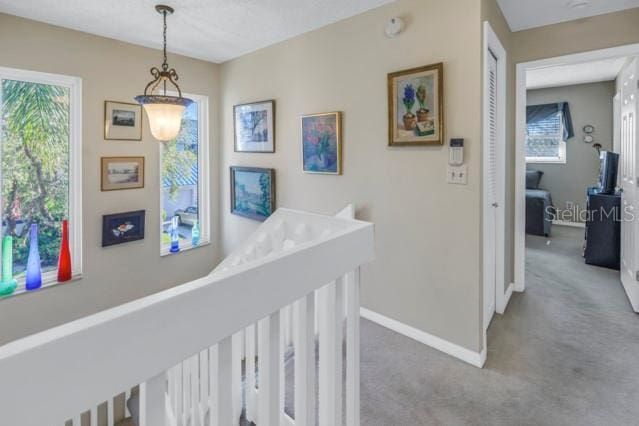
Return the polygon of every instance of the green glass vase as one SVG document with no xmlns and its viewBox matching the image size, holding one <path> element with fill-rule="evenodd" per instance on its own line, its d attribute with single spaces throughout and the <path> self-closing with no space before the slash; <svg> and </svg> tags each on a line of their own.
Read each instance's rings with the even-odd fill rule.
<svg viewBox="0 0 639 426">
<path fill-rule="evenodd" d="M 2 279 L 0 282 L 0 297 L 11 295 L 15 290 L 17 286 L 17 281 L 13 277 L 13 236 L 5 236 L 2 240 Z"/>
</svg>

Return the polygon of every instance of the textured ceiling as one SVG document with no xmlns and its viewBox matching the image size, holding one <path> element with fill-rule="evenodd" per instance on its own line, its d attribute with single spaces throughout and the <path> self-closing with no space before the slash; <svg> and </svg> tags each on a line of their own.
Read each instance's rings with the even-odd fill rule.
<svg viewBox="0 0 639 426">
<path fill-rule="evenodd" d="M 168 18 L 168 51 L 215 62 L 222 62 L 261 48 L 394 1 L 390 0 L 165 0 L 168 4 L 176 9 L 176 13 Z M 154 9 L 155 4 L 163 2 L 147 0 L 0 0 L 0 11 L 14 15 L 154 48 L 161 48 L 162 18 Z"/>
<path fill-rule="evenodd" d="M 563 86 L 569 85 L 598 82 L 614 80 L 621 70 L 626 61 L 626 57 L 615 58 L 595 61 L 579 64 L 574 64 L 529 70 L 526 74 L 527 80 L 527 89 L 534 89 Z"/>
<path fill-rule="evenodd" d="M 585 0 L 587 3 L 580 7 L 571 7 L 571 5 L 580 3 L 584 0 L 497 0 L 504 15 L 512 31 L 516 31 L 574 20 L 632 8 L 639 7 L 639 0 Z"/>
</svg>

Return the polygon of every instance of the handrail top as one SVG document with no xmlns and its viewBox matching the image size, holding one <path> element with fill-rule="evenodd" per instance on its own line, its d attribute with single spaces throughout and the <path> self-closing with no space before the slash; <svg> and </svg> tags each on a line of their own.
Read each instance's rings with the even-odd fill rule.
<svg viewBox="0 0 639 426">
<path fill-rule="evenodd" d="M 315 225 L 320 224 L 329 224 L 335 227 L 330 234 L 317 235 L 311 240 L 300 242 L 294 246 L 275 252 L 271 252 L 266 256 L 238 264 L 226 269 L 217 269 L 205 276 L 141 298 L 62 324 L 8 343 L 0 347 L 0 362 L 41 345 L 108 322 L 115 319 L 155 305 L 166 302 L 176 297 L 199 289 L 206 286 L 214 285 L 231 276 L 250 270 L 258 268 L 265 264 L 299 252 L 311 249 L 328 241 L 334 240 L 350 233 L 364 228 L 373 227 L 373 223 L 351 219 L 323 215 L 284 208 L 280 208 L 262 224 L 276 228 L 278 219 L 285 222 L 306 218 L 313 220 Z M 261 227 L 250 236 L 262 234 L 265 230 Z M 251 238 L 239 247 L 241 248 L 251 244 Z"/>
</svg>

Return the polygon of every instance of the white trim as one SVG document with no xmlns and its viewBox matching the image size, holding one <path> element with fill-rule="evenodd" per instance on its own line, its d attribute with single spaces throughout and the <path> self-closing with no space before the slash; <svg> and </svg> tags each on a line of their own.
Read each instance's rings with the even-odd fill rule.
<svg viewBox="0 0 639 426">
<path fill-rule="evenodd" d="M 585 223 L 581 222 L 577 222 L 563 221 L 558 220 L 551 222 L 554 224 L 553 225 L 570 227 L 581 228 L 585 228 Z"/>
<path fill-rule="evenodd" d="M 360 311 L 360 315 L 364 318 L 435 349 L 459 359 L 476 367 L 483 368 L 486 358 L 486 345 L 481 353 L 472 351 L 466 348 L 453 343 L 385 316 L 365 308 L 361 306 Z"/>
<path fill-rule="evenodd" d="M 516 65 L 516 141 L 515 164 L 515 233 L 514 238 L 515 248 L 514 253 L 515 291 L 525 291 L 525 175 L 526 165 L 525 161 L 526 111 L 526 74 L 527 70 L 553 67 L 614 58 L 639 55 L 639 43 L 580 53 L 520 63 Z"/>
<path fill-rule="evenodd" d="M 497 60 L 497 118 L 496 165 L 497 165 L 496 176 L 497 201 L 498 205 L 495 226 L 496 233 L 495 242 L 496 246 L 495 275 L 495 311 L 499 313 L 503 312 L 506 306 L 504 277 L 505 273 L 505 209 L 506 205 L 505 188 L 505 170 L 506 158 L 505 154 L 506 124 L 507 60 L 507 54 L 499 39 L 488 22 L 484 22 L 483 55 L 483 182 L 484 182 L 482 195 L 483 203 L 483 233 L 485 233 L 487 225 L 486 218 L 490 210 L 495 209 L 485 201 L 488 197 L 486 183 L 488 178 L 489 134 L 489 128 L 486 124 L 489 109 L 488 84 L 488 55 L 493 55 Z M 485 296 L 486 275 L 486 247 L 483 247 L 483 271 L 482 288 Z M 492 317 L 484 319 L 483 328 L 485 332 Z M 488 300 L 483 300 L 482 312 L 486 312 Z"/>
<path fill-rule="evenodd" d="M 68 206 L 69 238 L 72 260 L 72 279 L 76 280 L 82 278 L 82 186 L 83 178 L 82 171 L 83 144 L 82 121 L 82 79 L 78 77 L 11 68 L 0 67 L 0 82 L 4 79 L 67 87 L 69 91 L 69 197 Z M 58 284 L 56 270 L 43 273 L 42 287 L 38 290 Z M 12 296 L 26 292 L 22 279 Z M 0 186 L 2 181 L 2 175 L 0 170 Z M 2 207 L 0 198 L 0 212 Z M 0 228 L 0 236 L 2 232 Z"/>
<path fill-rule="evenodd" d="M 180 248 L 180 252 L 176 253 L 170 253 L 168 247 L 162 245 L 162 238 L 160 238 L 160 256 L 167 256 L 181 253 L 182 252 L 208 245 L 211 243 L 210 190 L 210 164 L 209 154 L 210 150 L 209 129 L 209 101 L 208 96 L 184 93 L 183 92 L 182 96 L 189 98 L 198 103 L 198 210 L 200 233 L 200 244 L 196 246 L 192 246 L 190 242 Z M 159 170 L 160 188 L 160 212 L 163 212 L 163 189 L 161 168 L 162 160 L 162 144 L 158 143 L 160 150 Z M 163 232 L 163 223 L 160 219 L 160 236 Z M 170 95 L 177 96 L 177 92 L 166 92 Z"/>
</svg>

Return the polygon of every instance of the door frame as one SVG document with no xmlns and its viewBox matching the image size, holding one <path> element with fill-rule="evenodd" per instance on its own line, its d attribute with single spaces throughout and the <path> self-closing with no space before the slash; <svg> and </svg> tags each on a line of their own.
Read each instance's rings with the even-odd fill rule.
<svg viewBox="0 0 639 426">
<path fill-rule="evenodd" d="M 639 56 L 639 43 L 625 45 L 543 59 L 520 63 L 516 64 L 516 132 L 515 163 L 515 216 L 514 221 L 515 225 L 514 232 L 514 290 L 520 292 L 525 291 L 525 173 L 526 169 L 525 156 L 526 120 L 526 72 L 535 69 L 577 64 L 594 61 L 626 56 Z"/>
<path fill-rule="evenodd" d="M 505 209 L 506 205 L 505 186 L 505 173 L 506 159 L 505 155 L 507 104 L 507 54 L 501 42 L 489 23 L 485 20 L 484 25 L 483 50 L 483 103 L 482 112 L 483 132 L 482 136 L 483 144 L 482 174 L 483 178 L 482 201 L 482 235 L 486 235 L 487 227 L 487 216 L 492 213 L 493 207 L 487 205 L 485 201 L 488 197 L 488 188 L 486 184 L 488 179 L 489 147 L 490 130 L 487 123 L 489 107 L 489 83 L 487 78 L 489 71 L 489 55 L 493 55 L 497 61 L 497 99 L 496 172 L 497 211 L 495 223 L 495 298 L 494 303 L 495 311 L 500 314 L 504 312 L 507 302 L 504 285 L 505 271 Z M 482 315 L 484 332 L 488 328 L 492 315 L 488 318 L 484 318 L 490 302 L 487 299 L 487 266 L 490 259 L 487 255 L 486 238 L 482 238 L 482 270 L 483 294 Z"/>
</svg>

